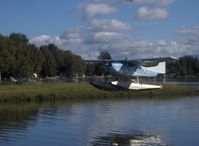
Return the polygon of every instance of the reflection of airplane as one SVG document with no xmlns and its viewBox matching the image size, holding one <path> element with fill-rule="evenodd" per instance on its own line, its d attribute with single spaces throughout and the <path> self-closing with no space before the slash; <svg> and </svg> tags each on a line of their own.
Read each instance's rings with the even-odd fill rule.
<svg viewBox="0 0 199 146">
<path fill-rule="evenodd" d="M 131 134 L 128 134 L 110 133 L 104 136 L 100 136 L 96 138 L 95 139 L 92 143 L 92 146 L 102 145 L 105 146 L 111 146 L 109 145 L 116 146 L 124 145 L 135 146 L 164 146 L 168 144 L 163 143 L 161 137 L 157 135 L 147 135 L 142 132 L 137 132 L 137 131 Z"/>
<path fill-rule="evenodd" d="M 137 79 L 138 80 L 134 80 L 124 81 L 120 80 L 108 82 L 98 81 L 91 81 L 91 84 L 98 88 L 103 89 L 114 90 L 114 89 L 118 90 L 120 89 L 139 90 L 144 90 L 161 89 L 162 87 L 161 85 L 157 85 L 143 84 L 139 82 L 139 78 L 138 77 L 155 77 L 159 75 L 164 75 L 166 72 L 166 62 L 176 60 L 176 58 L 172 57 L 166 57 L 162 58 L 143 59 L 133 60 L 87 60 L 86 63 L 104 63 L 106 67 L 108 67 L 111 73 L 112 74 L 116 74 L 120 76 L 129 78 L 130 77 L 137 77 Z"/>
</svg>

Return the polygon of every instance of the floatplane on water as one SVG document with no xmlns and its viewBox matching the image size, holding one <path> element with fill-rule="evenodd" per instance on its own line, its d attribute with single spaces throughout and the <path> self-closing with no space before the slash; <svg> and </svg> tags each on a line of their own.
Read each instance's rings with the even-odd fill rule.
<svg viewBox="0 0 199 146">
<path fill-rule="evenodd" d="M 129 78 L 136 77 L 136 79 L 129 79 L 128 81 L 120 80 L 116 80 L 108 82 L 109 81 L 92 80 L 90 83 L 94 86 L 101 89 L 108 90 L 132 90 L 136 91 L 143 90 L 147 90 L 162 89 L 162 85 L 158 85 L 146 84 L 140 83 L 139 78 L 140 77 L 155 77 L 159 75 L 164 75 L 166 72 L 166 62 L 177 60 L 175 57 L 165 57 L 161 58 L 142 59 L 134 60 L 87 60 L 84 62 L 89 63 L 102 63 L 109 69 L 111 74 L 116 74 L 120 76 L 127 77 Z"/>
</svg>

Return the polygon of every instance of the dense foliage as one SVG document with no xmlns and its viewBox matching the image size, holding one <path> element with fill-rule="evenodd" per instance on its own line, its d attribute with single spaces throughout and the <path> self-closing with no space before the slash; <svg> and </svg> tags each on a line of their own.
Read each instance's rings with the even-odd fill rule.
<svg viewBox="0 0 199 146">
<path fill-rule="evenodd" d="M 70 51 L 65 51 L 60 49 L 53 44 L 46 45 L 39 48 L 32 44 L 30 44 L 28 39 L 24 34 L 18 33 L 13 33 L 8 36 L 9 37 L 0 35 L 0 70 L 2 78 L 7 78 L 10 76 L 18 77 L 20 78 L 29 77 L 33 75 L 33 73 L 36 73 L 44 77 L 48 76 L 52 76 L 60 74 L 64 74 L 69 76 L 75 74 L 79 74 L 84 73 L 85 69 L 85 65 L 80 56 L 74 54 Z"/>
<path fill-rule="evenodd" d="M 99 75 L 97 76 L 105 75 L 109 74 L 109 72 L 105 64 L 103 63 L 97 63 L 93 64 L 87 64 L 86 69 L 86 74 L 91 75 Z M 110 53 L 105 50 L 101 50 L 98 57 L 99 60 L 111 60 L 112 58 Z"/>
<path fill-rule="evenodd" d="M 194 76 L 199 75 L 199 60 L 195 57 L 187 56 L 183 56 L 185 57 L 178 58 L 180 59 L 174 62 L 171 62 L 167 63 L 167 73 L 170 74 L 174 74 L 176 76 Z"/>
</svg>

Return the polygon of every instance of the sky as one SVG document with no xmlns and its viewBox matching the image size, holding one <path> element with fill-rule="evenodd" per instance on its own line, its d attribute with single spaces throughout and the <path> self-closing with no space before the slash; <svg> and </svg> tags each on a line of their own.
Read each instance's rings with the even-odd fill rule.
<svg viewBox="0 0 199 146">
<path fill-rule="evenodd" d="M 82 56 L 83 59 L 96 59 L 101 50 L 106 50 L 111 53 L 113 59 L 122 59 L 126 58 L 131 59 L 161 57 L 170 56 L 179 57 L 185 55 L 194 55 L 199 54 L 199 0 L 114 0 L 33 0 L 1 0 L 0 5 L 0 33 L 6 36 L 13 32 L 17 32 L 25 34 L 29 39 L 30 43 L 34 44 L 39 47 L 39 46 L 53 43 L 63 50 L 70 50 L 74 53 Z"/>
</svg>

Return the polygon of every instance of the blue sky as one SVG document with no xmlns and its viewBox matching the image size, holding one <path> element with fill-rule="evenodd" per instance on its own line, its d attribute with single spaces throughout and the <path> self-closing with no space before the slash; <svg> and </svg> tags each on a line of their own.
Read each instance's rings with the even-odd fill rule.
<svg viewBox="0 0 199 146">
<path fill-rule="evenodd" d="M 0 33 L 4 35 L 8 35 L 13 32 L 20 32 L 26 34 L 30 41 L 38 46 L 50 43 L 53 43 L 62 49 L 66 50 L 70 50 L 86 59 L 96 58 L 100 49 L 109 49 L 114 59 L 131 58 L 131 59 L 140 58 L 168 56 L 174 56 L 178 57 L 184 55 L 199 54 L 199 17 L 197 16 L 199 13 L 199 0 L 133 0 L 133 3 L 128 0 L 55 0 L 1 0 L 0 11 L 0 16 L 1 20 L 0 27 Z"/>
</svg>

